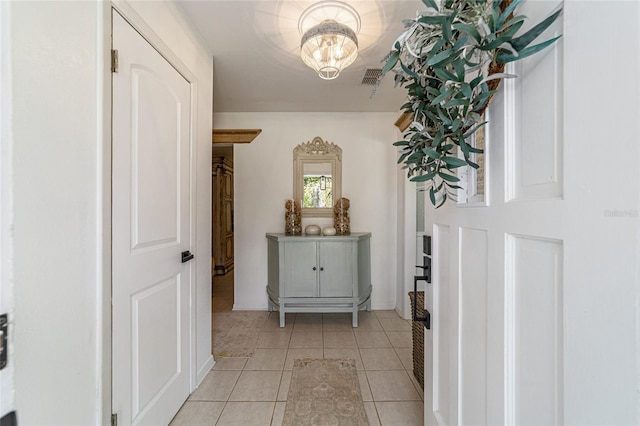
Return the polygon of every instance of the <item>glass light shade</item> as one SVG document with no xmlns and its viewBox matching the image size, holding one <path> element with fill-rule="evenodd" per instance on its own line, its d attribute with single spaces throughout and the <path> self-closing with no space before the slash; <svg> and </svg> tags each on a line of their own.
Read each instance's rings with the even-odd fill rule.
<svg viewBox="0 0 640 426">
<path fill-rule="evenodd" d="M 337 78 L 340 72 L 354 62 L 357 56 L 358 46 L 357 38 L 355 32 L 350 28 L 333 20 L 326 20 L 311 28 L 303 35 L 301 43 L 301 57 L 305 64 L 316 71 L 321 78 L 328 80 Z"/>
</svg>

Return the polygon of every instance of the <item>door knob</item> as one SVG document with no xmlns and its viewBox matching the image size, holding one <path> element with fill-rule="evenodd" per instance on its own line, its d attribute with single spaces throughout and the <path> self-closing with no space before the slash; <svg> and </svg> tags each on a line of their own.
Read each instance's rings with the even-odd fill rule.
<svg viewBox="0 0 640 426">
<path fill-rule="evenodd" d="M 188 262 L 189 261 L 194 258 L 194 255 L 188 250 L 181 253 L 181 262 L 184 263 Z"/>
<path fill-rule="evenodd" d="M 316 271 L 317 268 L 315 266 L 311 269 L 314 271 Z"/>
</svg>

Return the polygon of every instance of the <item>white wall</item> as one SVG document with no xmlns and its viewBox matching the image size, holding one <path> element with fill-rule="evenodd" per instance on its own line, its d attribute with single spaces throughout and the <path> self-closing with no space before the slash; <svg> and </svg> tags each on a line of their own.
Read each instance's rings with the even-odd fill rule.
<svg viewBox="0 0 640 426">
<path fill-rule="evenodd" d="M 107 60 L 110 47 L 110 5 L 106 2 L 13 2 L 11 10 L 11 23 L 14 172 L 15 369 L 16 405 L 20 424 L 107 424 L 110 416 L 110 351 L 109 212 L 110 92 Z M 210 229 L 208 218 L 210 211 L 210 148 L 212 67 L 210 57 L 190 39 L 182 36 L 184 27 L 174 7 L 167 3 L 135 4 L 139 13 L 198 78 L 197 175 L 196 253 L 201 253 L 202 261 L 197 264 L 198 308 L 205 311 L 198 315 L 198 363 L 206 363 L 205 347 L 210 346 L 209 253 Z"/>
<path fill-rule="evenodd" d="M 293 148 L 299 144 L 307 142 L 318 136 L 341 147 L 343 151 L 342 166 L 342 195 L 351 200 L 351 232 L 372 232 L 371 252 L 372 260 L 373 309 L 392 309 L 396 308 L 397 186 L 396 148 L 391 145 L 397 138 L 397 130 L 393 124 L 397 117 L 395 113 L 214 113 L 214 128 L 259 128 L 263 131 L 251 144 L 234 146 L 235 220 L 235 309 L 267 309 L 267 248 L 265 232 L 284 232 L 284 200 L 293 196 Z M 304 218 L 303 224 L 332 224 L 331 218 L 315 219 Z"/>
<path fill-rule="evenodd" d="M 99 416 L 99 396 L 103 391 L 98 364 L 101 352 L 100 313 L 103 307 L 99 257 L 101 249 L 99 195 L 102 190 L 100 178 L 96 172 L 100 167 L 102 137 L 98 113 L 102 101 L 98 76 L 100 72 L 97 39 L 97 23 L 103 10 L 99 4 L 90 2 L 46 3 L 13 2 L 12 8 L 14 172 L 15 304 L 15 369 L 16 403 L 20 423 L 97 423 Z"/>
<path fill-rule="evenodd" d="M 4 52 L 0 58 L 0 313 L 8 315 L 9 322 L 8 337 L 8 347 L 4 348 L 8 353 L 9 362 L 0 372 L 0 418 L 14 410 L 15 396 L 13 391 L 14 370 L 13 319 L 14 315 L 13 306 L 13 267 L 12 263 L 13 235 L 11 231 L 12 216 L 13 176 L 11 169 L 12 134 L 11 129 L 11 115 L 10 42 L 10 22 L 9 18 L 10 8 L 10 2 L 0 2 L 0 52 Z"/>
</svg>

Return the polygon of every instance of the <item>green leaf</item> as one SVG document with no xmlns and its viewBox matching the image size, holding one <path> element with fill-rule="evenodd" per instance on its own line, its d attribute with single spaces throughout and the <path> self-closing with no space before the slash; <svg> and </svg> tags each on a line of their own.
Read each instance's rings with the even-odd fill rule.
<svg viewBox="0 0 640 426">
<path fill-rule="evenodd" d="M 440 127 L 437 132 L 431 145 L 432 147 L 436 147 L 441 144 L 442 140 L 444 136 L 444 129 L 441 127 Z"/>
<path fill-rule="evenodd" d="M 523 20 L 514 24 L 513 26 L 501 32 L 501 37 L 503 37 L 507 39 L 507 40 L 511 40 L 513 36 L 517 33 L 524 23 L 524 18 L 523 16 Z"/>
<path fill-rule="evenodd" d="M 449 88 L 443 93 L 442 93 L 431 101 L 430 105 L 435 105 L 450 97 L 452 97 L 451 96 L 455 90 L 454 86 Z"/>
<path fill-rule="evenodd" d="M 479 75 L 479 76 L 473 79 L 469 84 L 472 89 L 476 87 L 482 82 L 484 77 L 481 75 Z"/>
<path fill-rule="evenodd" d="M 484 121 L 484 122 L 476 124 L 476 125 L 466 132 L 465 132 L 463 136 L 465 139 L 469 137 L 482 127 L 486 125 L 488 122 L 489 121 Z"/>
<path fill-rule="evenodd" d="M 451 27 L 453 19 L 453 17 L 447 16 L 443 21 L 442 26 L 442 30 L 443 36 L 445 40 L 450 41 L 453 36 L 453 35 Z"/>
<path fill-rule="evenodd" d="M 440 91 L 433 87 L 428 86 L 428 87 L 425 88 L 428 93 L 434 97 L 436 97 L 440 95 Z"/>
<path fill-rule="evenodd" d="M 429 8 L 435 9 L 437 11 L 439 10 L 437 4 L 434 0 L 422 0 L 425 6 L 426 6 Z"/>
<path fill-rule="evenodd" d="M 435 206 L 436 204 L 434 188 L 432 186 L 429 191 L 429 197 L 432 204 L 433 205 Z"/>
<path fill-rule="evenodd" d="M 436 52 L 440 51 L 442 47 L 446 44 L 446 40 L 444 38 L 440 38 L 434 45 L 430 51 L 431 52 Z"/>
<path fill-rule="evenodd" d="M 389 58 L 383 68 L 381 74 L 383 75 L 387 73 L 389 71 L 394 68 L 399 58 L 400 52 L 399 50 L 394 50 L 391 54 Z"/>
<path fill-rule="evenodd" d="M 464 60 L 460 58 L 458 58 L 452 64 L 454 69 L 457 76 L 457 80 L 459 81 L 463 81 L 465 77 L 465 71 Z"/>
<path fill-rule="evenodd" d="M 451 81 L 457 82 L 461 82 L 458 78 L 458 77 L 451 73 L 443 69 L 439 68 L 434 68 L 433 70 L 436 75 L 442 82 Z"/>
<path fill-rule="evenodd" d="M 466 83 L 462 85 L 460 89 L 461 93 L 467 98 L 470 99 L 472 96 L 472 90 L 470 85 Z"/>
<path fill-rule="evenodd" d="M 440 120 L 444 125 L 449 126 L 452 124 L 452 120 L 444 114 L 444 113 L 441 108 L 436 108 L 437 114 Z M 442 127 L 439 131 L 440 131 L 444 132 L 443 131 Z M 438 141 L 438 145 L 439 143 L 441 141 Z"/>
<path fill-rule="evenodd" d="M 536 53 L 542 50 L 557 41 L 561 36 L 558 36 L 553 38 L 539 44 L 525 48 L 519 52 L 519 56 L 514 56 L 512 53 L 505 50 L 500 50 L 496 56 L 496 61 L 500 63 L 506 63 L 515 61 L 523 59 Z"/>
<path fill-rule="evenodd" d="M 447 187 L 453 189 L 464 189 L 461 186 L 448 183 L 447 181 L 446 183 Z"/>
<path fill-rule="evenodd" d="M 527 46 L 534 40 L 543 32 L 555 21 L 562 11 L 562 8 L 556 12 L 548 17 L 521 36 L 512 40 L 511 44 L 515 50 L 519 52 Z"/>
<path fill-rule="evenodd" d="M 443 108 L 450 108 L 454 106 L 461 106 L 466 105 L 469 103 L 469 99 L 453 99 L 448 101 L 443 104 Z"/>
<path fill-rule="evenodd" d="M 472 26 L 467 24 L 461 23 L 455 23 L 454 25 L 453 23 L 453 28 L 461 32 L 463 32 L 467 34 L 473 38 L 479 44 L 482 38 L 480 34 L 475 27 Z"/>
<path fill-rule="evenodd" d="M 402 62 L 400 62 L 401 68 L 404 71 L 408 74 L 415 79 L 419 79 L 420 78 L 418 74 L 404 65 Z"/>
<path fill-rule="evenodd" d="M 468 163 L 464 160 L 456 157 L 452 157 L 450 156 L 448 157 L 442 157 L 441 160 L 447 164 L 451 168 L 456 168 L 460 167 L 468 165 L 466 164 Z"/>
<path fill-rule="evenodd" d="M 452 130 L 453 132 L 457 132 L 461 127 L 462 123 L 462 121 L 460 118 L 456 118 L 453 122 L 452 126 Z"/>
<path fill-rule="evenodd" d="M 464 153 L 467 160 L 469 159 L 469 154 L 472 153 L 479 153 L 479 154 L 483 153 L 483 150 L 478 148 L 473 147 L 466 142 L 465 137 L 460 137 L 459 142 L 460 146 Z"/>
<path fill-rule="evenodd" d="M 500 16 L 497 21 L 499 28 L 502 24 L 522 1 L 523 0 L 513 0 L 511 4 L 507 6 Z"/>
<path fill-rule="evenodd" d="M 496 38 L 492 41 L 485 44 L 479 45 L 478 47 L 480 50 L 487 51 L 495 49 L 501 45 L 505 42 L 509 40 L 507 39 L 509 38 L 502 36 Z"/>
<path fill-rule="evenodd" d="M 459 182 L 460 180 L 457 176 L 453 176 L 442 172 L 438 172 L 438 176 L 440 177 L 444 180 L 451 182 Z"/>
<path fill-rule="evenodd" d="M 408 146 L 409 144 L 409 142 L 405 140 L 401 140 L 393 143 L 393 146 Z"/>
<path fill-rule="evenodd" d="M 424 157 L 424 154 L 420 151 L 418 151 L 413 153 L 406 159 L 407 163 L 417 163 L 421 162 Z"/>
<path fill-rule="evenodd" d="M 497 92 L 495 91 L 497 90 L 488 90 L 482 92 L 471 101 L 474 103 L 475 103 L 486 99 L 490 97 Z"/>
<path fill-rule="evenodd" d="M 493 5 L 494 6 L 491 11 L 491 15 L 489 16 L 489 20 L 488 25 L 492 32 L 496 32 L 496 30 L 499 26 L 498 20 L 499 18 L 499 5 L 500 1 L 495 1 L 494 0 Z"/>
<path fill-rule="evenodd" d="M 430 180 L 432 180 L 435 175 L 435 172 L 432 172 L 425 175 L 421 175 L 415 176 L 410 179 L 410 181 L 417 182 L 422 182 Z"/>
<path fill-rule="evenodd" d="M 466 159 L 469 158 L 469 151 L 471 147 L 466 142 L 464 137 L 462 136 L 461 136 L 458 141 L 458 143 Z"/>
<path fill-rule="evenodd" d="M 433 66 L 433 65 L 443 61 L 450 58 L 454 53 L 453 49 L 448 49 L 446 50 L 438 53 L 431 57 L 427 60 L 427 65 L 429 66 Z"/>
<path fill-rule="evenodd" d="M 434 69 L 440 68 L 441 69 L 453 62 L 462 54 L 462 51 L 457 51 L 443 60 L 432 65 Z M 460 81 L 460 79 L 456 77 L 456 81 Z"/>
<path fill-rule="evenodd" d="M 428 148 L 424 148 L 423 151 L 427 156 L 436 160 L 441 158 L 442 156 L 443 155 L 434 150 Z"/>
<path fill-rule="evenodd" d="M 422 15 L 417 21 L 421 23 L 432 25 L 440 25 L 444 22 L 445 16 L 441 15 Z"/>
</svg>

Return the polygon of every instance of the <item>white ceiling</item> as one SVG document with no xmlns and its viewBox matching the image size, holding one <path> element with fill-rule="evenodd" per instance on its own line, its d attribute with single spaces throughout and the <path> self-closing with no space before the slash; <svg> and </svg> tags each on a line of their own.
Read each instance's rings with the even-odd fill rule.
<svg viewBox="0 0 640 426">
<path fill-rule="evenodd" d="M 361 18 L 361 29 L 358 35 L 360 49 L 358 59 L 335 80 L 324 81 L 298 57 L 301 35 L 298 30 L 298 20 L 303 11 L 318 0 L 206 0 L 179 0 L 178 4 L 206 42 L 214 58 L 214 112 L 338 112 L 342 111 L 383 112 L 397 112 L 404 102 L 406 91 L 400 88 L 394 88 L 393 76 L 388 73 L 376 94 L 372 97 L 372 86 L 360 84 L 366 68 L 382 68 L 381 61 L 388 52 L 403 28 L 403 19 L 412 18 L 423 6 L 420 0 L 363 0 L 347 2 L 357 10 Z"/>
</svg>

